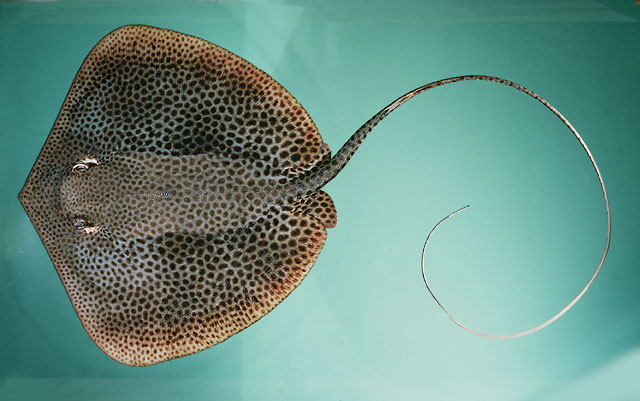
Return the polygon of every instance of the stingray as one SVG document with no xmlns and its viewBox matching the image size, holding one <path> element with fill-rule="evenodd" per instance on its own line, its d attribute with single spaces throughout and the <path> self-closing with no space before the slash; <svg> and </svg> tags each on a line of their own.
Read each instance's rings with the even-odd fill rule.
<svg viewBox="0 0 640 401">
<path fill-rule="evenodd" d="M 326 240 L 327 230 L 337 225 L 337 214 L 332 198 L 321 188 L 340 172 L 372 129 L 399 105 L 429 89 L 458 81 L 483 80 L 508 85 L 540 100 L 568 125 L 565 119 L 543 99 L 519 85 L 497 77 L 473 75 L 443 79 L 410 91 L 383 109 L 362 126 L 334 156 L 305 110 L 290 93 L 264 72 L 237 55 L 204 40 L 173 31 L 146 26 L 126 26 L 109 33 L 90 52 L 77 73 L 53 127 L 18 197 L 53 263 L 82 325 L 96 345 L 110 357 L 126 365 L 145 366 L 192 354 L 224 341 L 266 315 L 298 286 L 314 264 Z"/>
</svg>

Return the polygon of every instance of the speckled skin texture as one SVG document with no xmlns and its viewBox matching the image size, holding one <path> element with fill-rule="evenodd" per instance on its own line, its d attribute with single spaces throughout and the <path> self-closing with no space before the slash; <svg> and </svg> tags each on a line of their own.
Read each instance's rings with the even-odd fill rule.
<svg viewBox="0 0 640 401">
<path fill-rule="evenodd" d="M 144 26 L 127 26 L 110 33 L 96 45 L 80 68 L 56 121 L 19 197 L 47 250 L 78 315 L 91 338 L 109 357 L 129 365 L 150 365 L 203 350 L 239 332 L 269 312 L 297 286 L 312 267 L 326 239 L 326 228 L 334 227 L 338 219 L 331 197 L 307 182 L 310 175 L 326 177 L 331 153 L 304 108 L 278 83 L 242 58 L 203 40 L 172 31 Z"/>
</svg>

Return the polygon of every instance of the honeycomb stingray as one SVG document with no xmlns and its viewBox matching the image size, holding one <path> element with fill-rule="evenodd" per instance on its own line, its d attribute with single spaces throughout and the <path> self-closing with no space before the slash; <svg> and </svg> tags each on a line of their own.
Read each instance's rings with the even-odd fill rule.
<svg viewBox="0 0 640 401">
<path fill-rule="evenodd" d="M 127 365 L 149 365 L 191 354 L 215 345 L 254 323 L 281 302 L 309 272 L 325 242 L 327 229 L 335 226 L 338 218 L 331 197 L 320 188 L 338 174 L 373 127 L 404 101 L 433 87 L 464 80 L 488 80 L 512 86 L 542 100 L 524 88 L 496 77 L 472 76 L 450 78 L 420 87 L 395 101 L 362 126 L 333 157 L 306 111 L 286 90 L 265 73 L 243 59 L 209 42 L 173 31 L 144 26 L 125 26 L 105 36 L 87 56 L 76 76 L 53 127 L 19 197 L 48 252 L 82 324 L 97 346 L 112 358 Z"/>
</svg>

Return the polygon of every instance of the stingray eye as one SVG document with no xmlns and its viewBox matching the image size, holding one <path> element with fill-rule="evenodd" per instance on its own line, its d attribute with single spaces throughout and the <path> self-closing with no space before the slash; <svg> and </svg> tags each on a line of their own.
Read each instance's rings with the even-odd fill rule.
<svg viewBox="0 0 640 401">
<path fill-rule="evenodd" d="M 83 231 L 87 233 L 92 233 L 99 230 L 99 229 L 91 220 L 84 216 L 76 216 L 73 220 L 73 226 L 77 229 L 81 231 Z"/>
<path fill-rule="evenodd" d="M 88 170 L 89 166 L 84 163 L 76 163 L 72 168 L 72 172 L 76 174 L 80 174 L 84 173 Z"/>
<path fill-rule="evenodd" d="M 85 158 L 76 163 L 72 168 L 72 172 L 75 174 L 83 174 L 87 172 L 90 168 L 99 164 L 98 160 L 94 158 Z"/>
<path fill-rule="evenodd" d="M 84 229 L 93 226 L 93 225 L 88 219 L 81 217 L 76 217 L 73 222 L 74 227 L 78 228 L 79 229 Z"/>
</svg>

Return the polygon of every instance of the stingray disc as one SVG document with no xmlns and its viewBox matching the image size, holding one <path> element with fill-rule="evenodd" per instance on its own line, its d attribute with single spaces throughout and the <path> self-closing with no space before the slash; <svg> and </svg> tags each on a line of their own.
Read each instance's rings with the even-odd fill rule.
<svg viewBox="0 0 640 401">
<path fill-rule="evenodd" d="M 326 162 L 329 150 L 306 111 L 282 86 L 252 64 L 222 48 L 192 36 L 146 26 L 125 26 L 110 33 L 95 46 L 80 68 L 53 127 L 19 197 L 48 252 L 83 326 L 96 344 L 111 358 L 128 365 L 148 365 L 194 353 L 219 343 L 257 321 L 283 300 L 306 276 L 325 242 L 326 228 L 336 225 L 336 212 L 330 197 L 321 190 L 299 199 L 285 201 L 288 181 Z"/>
</svg>

